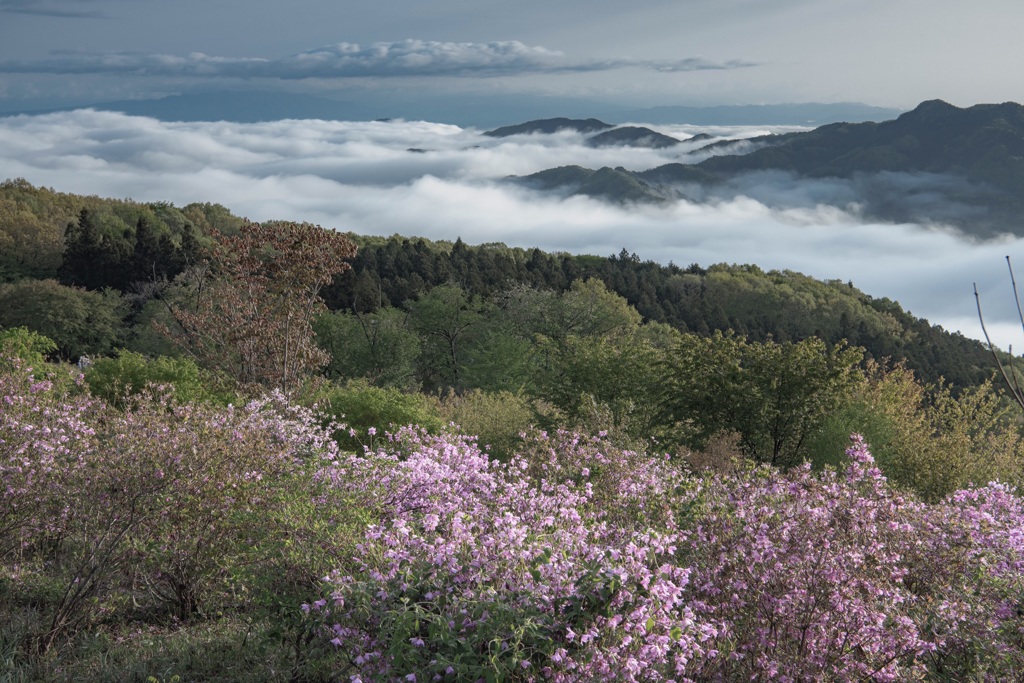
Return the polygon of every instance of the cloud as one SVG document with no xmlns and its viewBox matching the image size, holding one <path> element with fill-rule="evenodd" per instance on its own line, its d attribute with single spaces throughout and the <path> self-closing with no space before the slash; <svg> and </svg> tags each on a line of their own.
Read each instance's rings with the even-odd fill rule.
<svg viewBox="0 0 1024 683">
<path fill-rule="evenodd" d="M 769 207 L 777 209 L 808 209 L 828 205 L 867 219 L 882 217 L 886 220 L 939 226 L 963 225 L 973 221 L 982 222 L 988 217 L 985 207 L 956 200 L 958 196 L 975 196 L 981 191 L 962 178 L 944 174 L 899 172 L 861 173 L 849 178 L 807 178 L 788 171 L 770 170 L 743 173 L 713 187 L 689 185 L 679 187 L 678 192 L 689 199 L 707 202 L 729 201 L 741 196 L 751 198 Z"/>
<path fill-rule="evenodd" d="M 8 13 L 55 17 L 60 18 L 105 18 L 106 14 L 100 11 L 92 10 L 64 9 L 59 5 L 77 5 L 94 1 L 92 0 L 56 0 L 52 2 L 46 2 L 39 0 L 0 0 L 0 13 Z"/>
<path fill-rule="evenodd" d="M 737 60 L 717 62 L 693 58 L 674 60 L 648 60 L 628 59 L 573 61 L 560 52 L 515 41 L 501 41 L 482 43 L 406 40 L 395 42 L 380 42 L 365 46 L 352 43 L 339 43 L 276 59 L 257 57 L 218 57 L 196 52 L 185 56 L 121 52 L 103 53 L 58 52 L 45 59 L 0 61 L 0 72 L 59 74 L 139 74 L 171 77 L 305 79 L 474 75 L 484 77 L 532 74 L 608 71 L 625 68 L 641 68 L 669 72 L 746 68 L 754 64 Z"/>
<path fill-rule="evenodd" d="M 504 177 L 564 164 L 617 165 L 640 171 L 686 154 L 677 150 L 597 150 L 586 147 L 575 133 L 495 139 L 468 128 L 422 122 L 279 121 L 264 123 L 168 123 L 109 112 L 82 110 L 68 113 L 0 118 L 0 167 L 5 175 L 66 192 L 176 203 L 217 202 L 252 220 L 285 219 L 312 221 L 331 228 L 378 235 L 403 234 L 478 243 L 500 241 L 512 245 L 610 256 L 625 248 L 645 259 L 681 264 L 755 263 L 765 269 L 789 269 L 824 279 L 849 280 L 872 296 L 893 298 L 916 315 L 976 338 L 982 334 L 975 315 L 972 283 L 977 281 L 998 345 L 1024 344 L 1002 258 L 1008 253 L 1024 264 L 1024 241 L 1010 238 L 980 243 L 965 242 L 952 232 L 909 223 L 894 225 L 864 219 L 850 200 L 857 186 L 826 181 L 800 185 L 788 177 L 763 178 L 759 195 L 756 182 L 707 203 L 680 201 L 660 206 L 617 206 L 583 197 L 559 198 L 501 182 Z M 679 136 L 699 129 L 654 127 Z M 753 135 L 765 130 L 731 129 L 722 133 Z M 921 179 L 897 178 L 893 182 L 915 182 Z"/>
</svg>

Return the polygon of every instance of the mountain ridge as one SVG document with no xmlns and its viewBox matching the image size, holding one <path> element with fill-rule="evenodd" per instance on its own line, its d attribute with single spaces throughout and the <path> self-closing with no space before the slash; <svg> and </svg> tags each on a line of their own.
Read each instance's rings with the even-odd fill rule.
<svg viewBox="0 0 1024 683">
<path fill-rule="evenodd" d="M 950 225 L 968 236 L 985 239 L 1005 233 L 1024 235 L 1018 216 L 1024 214 L 1024 106 L 1010 102 L 960 108 L 940 100 L 930 100 L 892 120 L 880 122 L 833 123 L 807 131 L 762 136 L 746 140 L 752 149 L 742 154 L 720 154 L 693 164 L 674 163 L 640 171 L 624 171 L 643 184 L 641 193 L 634 188 L 624 197 L 609 191 L 602 198 L 617 202 L 692 199 L 684 185 L 697 183 L 709 187 L 729 188 L 737 196 L 758 179 L 756 174 L 769 172 L 790 174 L 799 180 L 841 179 L 858 195 L 864 217 L 883 221 Z M 735 141 L 712 142 L 701 150 L 729 144 Z M 533 176 L 523 177 L 527 185 Z"/>
<path fill-rule="evenodd" d="M 507 126 L 526 120 L 569 115 L 579 118 L 594 116 L 613 121 L 640 121 L 652 124 L 688 123 L 695 125 L 818 125 L 840 120 L 851 121 L 880 120 L 896 116 L 900 110 L 850 102 L 825 104 L 817 103 L 694 106 L 664 105 L 640 109 L 584 98 L 481 94 L 418 98 L 414 101 L 392 94 L 352 94 L 351 100 L 334 99 L 314 94 L 245 89 L 190 91 L 153 98 L 112 101 L 81 99 L 76 102 L 28 101 L 0 97 L 0 117 L 54 113 L 89 108 L 150 117 L 165 121 L 215 121 L 250 122 L 280 119 L 372 120 L 385 117 L 438 122 L 476 128 Z"/>
</svg>

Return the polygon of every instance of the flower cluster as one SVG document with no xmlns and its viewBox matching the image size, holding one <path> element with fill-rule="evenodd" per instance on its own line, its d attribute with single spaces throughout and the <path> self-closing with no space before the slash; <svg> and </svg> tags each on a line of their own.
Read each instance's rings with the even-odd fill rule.
<svg viewBox="0 0 1024 683">
<path fill-rule="evenodd" d="M 56 640 L 64 624 L 87 623 L 79 614 L 102 603 L 102 591 L 115 596 L 118 585 L 148 586 L 148 593 L 185 620 L 203 608 L 201 603 L 215 576 L 231 565 L 246 566 L 275 533 L 293 539 L 301 536 L 283 513 L 299 490 L 308 497 L 313 471 L 337 456 L 337 447 L 310 411 L 289 405 L 277 394 L 239 408 L 179 404 L 158 395 L 138 396 L 120 410 L 92 398 L 80 389 L 69 394 L 47 381 L 39 381 L 15 359 L 0 359 L 0 489 L 4 492 L 0 515 L 0 571 L 14 578 L 32 567 L 52 565 L 56 551 L 70 570 L 68 591 L 56 608 L 53 631 L 40 637 L 43 649 Z"/>
<path fill-rule="evenodd" d="M 329 577 L 331 599 L 312 604 L 309 611 L 324 622 L 332 640 L 351 663 L 352 680 L 398 680 L 417 675 L 417 680 L 646 680 L 659 670 L 682 672 L 693 659 L 707 656 L 703 646 L 715 633 L 682 602 L 690 572 L 672 560 L 679 537 L 670 529 L 629 530 L 611 522 L 594 502 L 598 495 L 581 461 L 589 452 L 594 470 L 602 464 L 593 442 L 565 440 L 557 452 L 543 448 L 552 442 L 541 434 L 535 451 L 549 453 L 543 465 L 515 457 L 507 464 L 489 460 L 470 439 L 450 436 L 432 437 L 410 429 L 391 436 L 390 448 L 340 464 L 326 473 L 339 487 L 372 488 L 379 505 L 379 521 L 367 528 L 356 573 Z M 642 485 L 639 480 L 657 469 L 638 459 L 636 472 L 620 471 L 616 486 L 628 491 L 661 487 L 659 480 Z"/>
<path fill-rule="evenodd" d="M 505 464 L 490 462 L 470 440 L 428 436 L 407 430 L 392 436 L 389 446 L 326 471 L 334 486 L 361 490 L 377 502 L 377 522 L 366 530 L 355 570 L 328 576 L 328 593 L 306 608 L 339 652 L 340 674 L 353 680 L 896 681 L 935 677 L 995 681 L 1016 680 L 1024 669 L 1024 582 L 1024 509 L 1015 493 L 999 484 L 956 494 L 940 505 L 929 506 L 893 491 L 861 438 L 854 435 L 845 471 L 816 473 L 805 466 L 784 473 L 768 467 L 686 481 L 663 460 L 615 451 L 601 441 L 568 435 L 534 434 L 520 457 Z"/>
</svg>

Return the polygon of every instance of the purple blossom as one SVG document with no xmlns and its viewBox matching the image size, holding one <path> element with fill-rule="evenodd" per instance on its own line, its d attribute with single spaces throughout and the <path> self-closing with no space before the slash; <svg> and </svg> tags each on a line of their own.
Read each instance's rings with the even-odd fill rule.
<svg viewBox="0 0 1024 683">
<path fill-rule="evenodd" d="M 416 603 L 416 617 L 450 629 L 463 640 L 482 632 L 510 647 L 513 625 L 527 618 L 546 625 L 545 641 L 531 644 L 534 659 L 518 657 L 509 666 L 532 680 L 768 680 L 901 681 L 925 676 L 932 666 L 949 666 L 970 651 L 991 651 L 993 663 L 1010 652 L 1023 664 L 1016 638 L 1024 632 L 1012 591 L 1024 588 L 1024 512 L 1016 495 L 1002 484 L 958 493 L 940 506 L 927 506 L 892 491 L 861 437 L 854 435 L 843 475 L 798 467 L 786 474 L 766 467 L 729 476 L 688 479 L 664 460 L 618 451 L 604 442 L 571 435 L 534 433 L 520 457 L 506 464 L 490 462 L 471 441 L 404 430 L 391 437 L 388 447 L 339 465 L 331 480 L 350 492 L 373 490 L 381 521 L 367 529 L 359 573 L 333 577 L 329 591 L 345 600 L 329 617 L 347 634 L 343 646 L 362 677 L 389 680 L 409 675 L 387 658 L 360 657 L 370 649 L 392 651 L 389 616 Z M 415 671 L 443 677 L 452 674 L 417 635 L 408 646 L 422 653 Z M 519 616 L 507 622 L 491 621 L 511 608 Z M 964 575 L 982 582 L 965 591 Z"/>
</svg>

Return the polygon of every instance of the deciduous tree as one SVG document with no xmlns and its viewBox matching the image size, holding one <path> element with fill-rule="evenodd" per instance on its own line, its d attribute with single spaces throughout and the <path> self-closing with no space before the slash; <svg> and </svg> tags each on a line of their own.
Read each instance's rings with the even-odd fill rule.
<svg viewBox="0 0 1024 683">
<path fill-rule="evenodd" d="M 180 281 L 181 303 L 171 305 L 180 329 L 179 341 L 204 365 L 235 379 L 240 385 L 258 385 L 290 391 L 301 377 L 325 365 L 330 358 L 315 342 L 311 321 L 325 308 L 319 292 L 337 274 L 350 267 L 346 261 L 355 254 L 355 246 L 344 235 L 310 224 L 288 223 L 246 223 L 234 237 L 214 232 L 216 242 L 208 261 L 189 270 Z"/>
<path fill-rule="evenodd" d="M 56 343 L 58 355 L 66 359 L 75 359 L 84 354 L 101 354 L 109 352 L 118 342 L 123 332 L 124 303 L 118 293 L 112 290 L 94 292 L 62 285 L 54 280 L 24 280 L 19 282 L 0 286 L 0 328 L 24 327 L 50 338 Z"/>
<path fill-rule="evenodd" d="M 348 379 L 365 378 L 374 385 L 408 388 L 416 385 L 416 361 L 419 354 L 420 339 L 409 326 L 408 313 L 389 307 L 371 313 L 355 313 L 336 311 L 323 314 L 313 323 L 318 343 L 331 357 L 324 373 L 331 379 Z"/>
<path fill-rule="evenodd" d="M 741 449 L 752 459 L 776 465 L 795 465 L 805 456 L 804 447 L 808 437 L 826 415 L 838 405 L 862 376 L 858 368 L 864 350 L 839 344 L 829 348 L 821 339 L 814 337 L 798 342 L 748 342 L 744 337 L 716 332 L 710 339 L 685 334 L 665 361 L 662 400 L 665 411 L 664 422 L 677 425 L 682 443 L 699 448 L 714 434 L 733 430 L 741 435 Z"/>
</svg>

